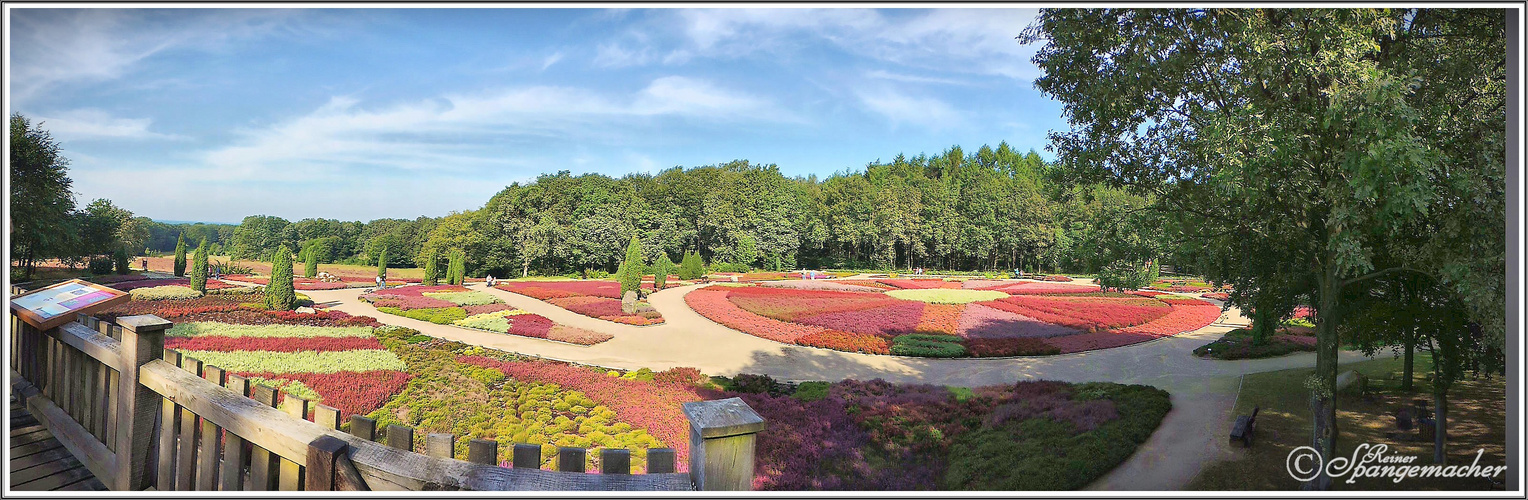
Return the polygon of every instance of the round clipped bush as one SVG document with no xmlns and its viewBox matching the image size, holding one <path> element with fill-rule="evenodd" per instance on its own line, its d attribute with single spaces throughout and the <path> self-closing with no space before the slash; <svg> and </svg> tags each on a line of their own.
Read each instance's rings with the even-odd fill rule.
<svg viewBox="0 0 1528 500">
<path fill-rule="evenodd" d="M 173 285 L 136 288 L 128 292 L 133 300 L 149 301 L 160 300 L 191 299 L 200 297 L 204 294 L 185 286 Z"/>
<path fill-rule="evenodd" d="M 1007 293 L 999 291 L 989 290 L 955 289 L 929 288 L 931 289 L 912 289 L 890 290 L 883 293 L 889 296 L 906 300 L 912 300 L 930 303 L 945 304 L 961 304 L 994 300 L 1009 297 Z"/>
<path fill-rule="evenodd" d="M 951 358 L 965 356 L 967 352 L 959 337 L 949 335 L 929 334 L 907 334 L 893 338 L 890 350 L 890 354 L 906 356 Z"/>
</svg>

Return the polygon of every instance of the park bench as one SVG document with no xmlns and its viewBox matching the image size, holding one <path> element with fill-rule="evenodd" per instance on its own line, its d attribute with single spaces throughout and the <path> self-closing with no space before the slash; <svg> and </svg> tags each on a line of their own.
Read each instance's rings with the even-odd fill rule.
<svg viewBox="0 0 1528 500">
<path fill-rule="evenodd" d="M 1239 416 L 1230 434 L 1230 441 L 1241 441 L 1244 447 L 1250 447 L 1252 443 L 1255 430 L 1255 419 L 1261 407 L 1256 407 L 1250 416 L 1246 415 Z"/>
</svg>

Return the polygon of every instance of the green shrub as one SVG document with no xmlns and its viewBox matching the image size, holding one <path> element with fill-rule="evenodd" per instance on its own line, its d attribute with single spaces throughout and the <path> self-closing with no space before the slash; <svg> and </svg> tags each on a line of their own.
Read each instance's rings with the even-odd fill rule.
<svg viewBox="0 0 1528 500">
<path fill-rule="evenodd" d="M 313 278 L 317 276 L 318 272 L 318 263 L 316 250 L 311 246 L 303 252 L 305 269 L 304 276 L 307 278 Z"/>
<path fill-rule="evenodd" d="M 964 356 L 967 352 L 959 337 L 949 335 L 931 334 L 909 334 L 893 337 L 890 351 L 892 355 L 951 358 Z"/>
<path fill-rule="evenodd" d="M 796 389 L 792 396 L 799 400 L 806 402 L 810 402 L 827 398 L 831 384 L 827 382 L 819 381 L 802 382 Z"/>
<path fill-rule="evenodd" d="M 175 276 L 184 278 L 187 266 L 187 250 L 184 235 L 182 232 L 178 237 L 177 245 L 175 251 L 173 268 Z"/>
<path fill-rule="evenodd" d="M 689 280 L 699 279 L 704 276 L 703 262 L 697 251 L 687 251 L 682 259 L 681 266 L 678 274 L 680 279 Z"/>
<path fill-rule="evenodd" d="M 466 311 L 459 307 L 429 308 L 406 310 L 390 307 L 379 307 L 378 310 L 382 312 L 438 324 L 449 324 L 466 318 Z"/>
<path fill-rule="evenodd" d="M 380 251 L 377 261 L 377 276 L 386 279 L 388 252 L 386 247 L 383 247 Z"/>
<path fill-rule="evenodd" d="M 621 265 L 616 278 L 621 285 L 622 294 L 631 291 L 639 291 L 642 277 L 645 273 L 645 266 L 643 262 L 641 244 L 637 236 L 633 234 L 627 247 L 624 260 Z"/>
<path fill-rule="evenodd" d="M 115 269 L 117 274 L 121 275 L 130 274 L 128 253 L 123 249 L 118 249 L 113 254 L 113 261 L 115 265 Z"/>
<path fill-rule="evenodd" d="M 189 281 L 191 288 L 200 292 L 206 293 L 206 283 L 209 275 L 208 270 L 208 251 L 206 238 L 204 236 L 201 240 L 194 254 Z"/>
<path fill-rule="evenodd" d="M 173 285 L 136 288 L 128 292 L 133 300 L 147 301 L 158 300 L 191 299 L 200 297 L 204 294 L 188 287 Z"/>
<path fill-rule="evenodd" d="M 98 256 L 94 256 L 90 258 L 88 268 L 92 275 L 108 275 L 112 273 L 114 264 L 114 259 Z"/>
<path fill-rule="evenodd" d="M 447 273 L 446 276 L 447 284 L 456 285 L 462 285 L 465 278 L 465 252 L 459 249 L 454 249 L 449 253 Z"/>
<path fill-rule="evenodd" d="M 717 272 L 728 272 L 745 273 L 751 271 L 751 267 L 747 264 L 724 262 L 719 263 L 713 263 L 713 270 Z"/>
<path fill-rule="evenodd" d="M 265 291 L 265 305 L 272 310 L 291 310 L 296 306 L 297 298 L 293 283 L 293 275 L 291 253 L 283 243 L 276 251 L 272 260 L 272 267 L 271 276 Z"/>
<path fill-rule="evenodd" d="M 423 277 L 421 284 L 425 286 L 437 286 L 439 277 L 438 274 L 438 250 L 431 249 L 424 257 Z"/>
<path fill-rule="evenodd" d="M 666 254 L 657 257 L 653 267 L 653 272 L 655 276 L 654 285 L 654 290 L 660 290 L 666 288 L 668 275 L 674 271 L 675 265 Z"/>
</svg>

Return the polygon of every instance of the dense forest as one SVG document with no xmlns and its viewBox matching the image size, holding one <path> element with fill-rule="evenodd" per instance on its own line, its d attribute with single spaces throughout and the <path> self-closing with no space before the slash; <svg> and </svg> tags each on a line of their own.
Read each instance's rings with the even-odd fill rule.
<svg viewBox="0 0 1528 500">
<path fill-rule="evenodd" d="M 868 268 L 881 269 L 1013 269 L 1090 272 L 1118 261 L 1149 262 L 1167 250 L 1154 234 L 1162 229 L 1132 210 L 1151 201 L 1100 186 L 1079 187 L 1063 182 L 1057 166 L 1043 161 L 1036 152 L 1019 153 L 1005 143 L 967 153 L 957 146 L 934 156 L 897 157 L 826 177 L 784 177 L 775 165 L 758 165 L 742 160 L 711 166 L 667 169 L 654 175 L 639 173 L 616 178 L 598 174 L 571 175 L 568 171 L 542 175 L 531 183 L 509 185 L 478 209 L 437 218 L 383 219 L 366 222 L 308 218 L 294 222 L 265 215 L 247 216 L 239 226 L 219 228 L 220 249 L 235 258 L 266 260 L 279 245 L 316 251 L 319 261 L 373 264 L 385 247 L 390 266 L 415 266 L 427 252 L 461 249 L 468 253 L 468 272 L 477 275 L 567 274 L 589 269 L 614 271 L 631 236 L 639 237 L 650 261 L 662 254 L 677 261 L 686 250 L 697 250 L 716 269 Z M 153 227 L 150 248 L 164 252 L 174 248 L 176 225 Z"/>
</svg>

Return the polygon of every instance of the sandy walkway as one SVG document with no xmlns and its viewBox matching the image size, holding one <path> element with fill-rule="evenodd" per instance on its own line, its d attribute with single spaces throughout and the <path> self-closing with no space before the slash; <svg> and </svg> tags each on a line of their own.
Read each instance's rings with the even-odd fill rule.
<svg viewBox="0 0 1528 500">
<path fill-rule="evenodd" d="M 620 324 L 580 315 L 535 299 L 475 284 L 468 287 L 497 296 L 511 305 L 568 325 L 612 334 L 614 339 L 594 346 L 579 346 L 441 325 L 380 313 L 357 298 L 363 290 L 303 291 L 321 305 L 348 313 L 376 317 L 382 322 L 413 328 L 429 335 L 502 350 L 620 369 L 695 367 L 708 374 L 759 373 L 790 381 L 882 378 L 892 382 L 976 386 L 1011 383 L 1018 380 L 1047 379 L 1074 382 L 1103 381 L 1152 385 L 1170 392 L 1174 406 L 1157 431 L 1130 459 L 1088 488 L 1114 490 L 1170 490 L 1182 488 L 1206 464 L 1233 456 L 1227 441 L 1239 378 L 1242 374 L 1314 366 L 1314 353 L 1302 353 L 1271 359 L 1235 361 L 1206 360 L 1193 356 L 1191 350 L 1247 322 L 1234 307 L 1213 324 L 1193 332 L 1132 345 L 1095 351 L 1043 357 L 988 359 L 937 359 L 857 354 L 782 344 L 732 330 L 698 315 L 684 303 L 684 294 L 707 285 L 693 285 L 667 289 L 651 295 L 648 302 L 665 317 L 665 324 L 642 327 Z M 1342 363 L 1366 359 L 1359 353 L 1343 352 Z"/>
</svg>

